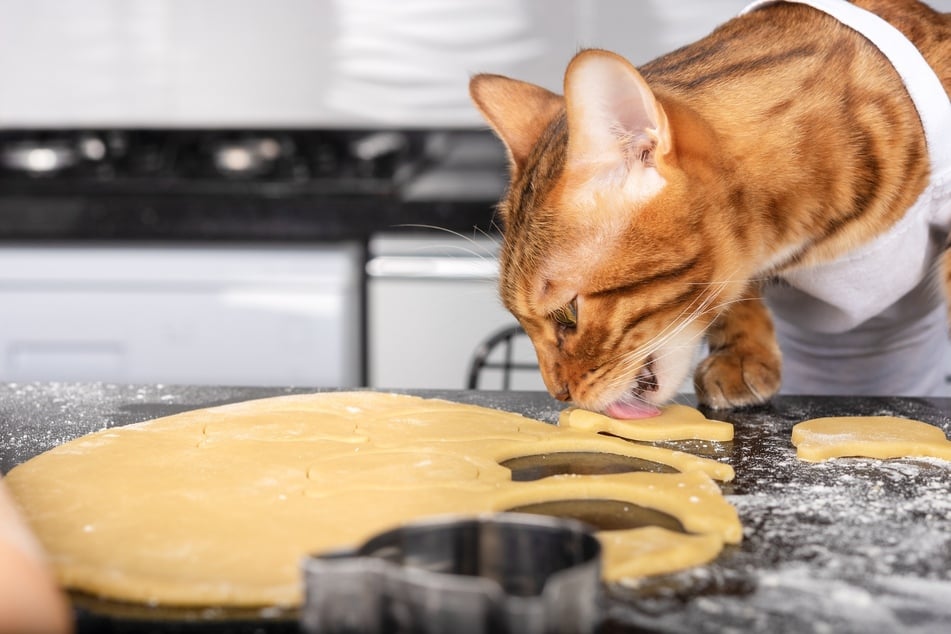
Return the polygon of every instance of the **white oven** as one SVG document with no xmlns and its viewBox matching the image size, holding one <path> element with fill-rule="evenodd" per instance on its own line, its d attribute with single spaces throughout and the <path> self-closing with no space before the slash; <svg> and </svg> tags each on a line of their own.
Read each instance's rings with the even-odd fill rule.
<svg viewBox="0 0 951 634">
<path fill-rule="evenodd" d="M 363 256 L 360 244 L 340 244 L 296 247 L 242 246 L 6 246 L 0 250 L 0 381 L 98 381 L 136 383 L 352 386 L 360 384 L 360 290 Z"/>
<path fill-rule="evenodd" d="M 496 243 L 490 238 L 467 239 L 437 232 L 424 235 L 383 234 L 372 238 L 369 245 L 367 304 L 368 314 L 368 366 L 370 386 L 380 388 L 407 388 L 464 389 L 468 384 L 469 368 L 477 348 L 492 335 L 517 323 L 498 299 L 497 286 L 498 269 Z M 538 369 L 512 371 L 509 388 L 515 390 L 545 390 Z M 536 364 L 534 351 L 526 337 L 515 340 L 512 363 L 527 366 Z M 503 370 L 487 369 L 479 382 L 479 389 L 501 389 Z"/>
</svg>

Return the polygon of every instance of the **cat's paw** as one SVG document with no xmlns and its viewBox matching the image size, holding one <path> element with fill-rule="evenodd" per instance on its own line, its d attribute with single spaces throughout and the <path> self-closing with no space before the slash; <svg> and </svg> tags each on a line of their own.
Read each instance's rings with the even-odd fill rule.
<svg viewBox="0 0 951 634">
<path fill-rule="evenodd" d="M 699 402 L 715 409 L 725 409 L 760 404 L 767 401 L 778 392 L 781 381 L 781 359 L 778 354 L 771 354 L 765 350 L 758 354 L 739 355 L 725 351 L 712 354 L 703 360 L 696 369 L 694 382 Z"/>
</svg>

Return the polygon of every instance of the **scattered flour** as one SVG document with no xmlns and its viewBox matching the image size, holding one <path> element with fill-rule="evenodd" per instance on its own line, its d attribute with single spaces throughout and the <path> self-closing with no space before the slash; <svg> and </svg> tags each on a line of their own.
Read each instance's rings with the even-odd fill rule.
<svg viewBox="0 0 951 634">
<path fill-rule="evenodd" d="M 938 425 L 948 433 L 951 401 L 914 399 L 799 399 L 785 396 L 768 407 L 731 414 L 727 419 L 736 425 L 735 441 L 710 447 L 682 444 L 683 451 L 707 451 L 735 467 L 736 480 L 723 487 L 730 502 L 736 506 L 746 531 L 742 546 L 728 548 L 714 564 L 658 579 L 609 588 L 607 633 L 635 628 L 661 632 L 797 632 L 946 634 L 951 631 L 951 463 L 934 459 L 904 459 L 898 460 L 842 459 L 816 464 L 798 461 L 788 436 L 796 422 L 820 416 L 905 416 Z M 314 390 L 224 387 L 124 386 L 105 384 L 0 384 L 0 473 L 55 445 L 89 432 L 227 402 Z M 416 392 L 422 395 L 518 411 L 534 419 L 556 422 L 562 406 L 543 394 L 491 392 Z"/>
</svg>

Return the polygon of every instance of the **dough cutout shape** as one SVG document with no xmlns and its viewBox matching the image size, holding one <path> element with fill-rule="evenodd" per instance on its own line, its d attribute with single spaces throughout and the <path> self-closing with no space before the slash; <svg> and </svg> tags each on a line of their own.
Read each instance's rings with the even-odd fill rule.
<svg viewBox="0 0 951 634">
<path fill-rule="evenodd" d="M 607 545 L 604 569 L 607 581 L 672 571 L 705 563 L 715 557 L 724 543 L 739 543 L 743 534 L 736 510 L 724 499 L 715 480 L 732 479 L 732 468 L 716 461 L 533 420 L 512 413 L 444 401 L 377 392 L 336 392 L 270 398 L 204 409 L 89 434 L 48 451 L 14 468 L 5 480 L 49 556 L 62 586 L 115 600 L 174 606 L 295 606 L 303 600 L 299 565 L 304 555 L 357 545 L 379 532 L 426 516 L 496 512 L 538 503 L 567 500 L 612 500 L 664 512 L 677 519 L 688 534 L 651 527 L 599 533 Z M 530 482 L 516 482 L 501 462 L 517 456 L 576 451 L 610 452 L 671 464 L 680 472 L 553 476 Z"/>
<path fill-rule="evenodd" d="M 724 547 L 724 541 L 717 533 L 687 534 L 676 532 L 660 527 L 652 526 L 627 530 L 606 531 L 599 534 L 599 540 L 602 546 L 604 570 L 603 576 L 607 579 L 623 582 L 627 579 L 634 579 L 702 565 L 713 561 Z"/>
<path fill-rule="evenodd" d="M 951 461 L 951 443 L 940 428 L 923 422 L 904 418 L 887 416 L 865 417 L 832 417 L 813 419 L 796 424 L 792 429 L 791 442 L 797 449 L 797 457 L 807 462 L 817 462 L 840 457 L 864 457 L 884 459 L 908 457 L 932 457 Z"/>
<path fill-rule="evenodd" d="M 630 440 L 652 442 L 686 440 L 702 440 L 724 442 L 733 441 L 733 425 L 729 423 L 708 419 L 699 411 L 691 407 L 678 404 L 672 404 L 663 408 L 659 416 L 644 419 L 622 420 L 612 418 L 599 413 L 577 408 L 568 408 L 561 413 L 558 424 L 572 429 L 612 434 Z"/>
</svg>

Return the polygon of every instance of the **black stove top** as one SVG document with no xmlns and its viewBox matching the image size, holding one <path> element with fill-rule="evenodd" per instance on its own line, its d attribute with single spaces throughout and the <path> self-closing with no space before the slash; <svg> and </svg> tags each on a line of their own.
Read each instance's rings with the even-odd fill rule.
<svg viewBox="0 0 951 634">
<path fill-rule="evenodd" d="M 368 194 L 389 192 L 414 174 L 426 162 L 425 139 L 421 133 L 396 131 L 298 130 L 43 130 L 0 132 L 0 193 L 111 193 L 215 195 L 230 194 L 274 196 L 284 193 Z"/>
<path fill-rule="evenodd" d="M 497 142 L 485 131 L 293 129 L 101 129 L 0 130 L 0 244 L 25 241 L 54 242 L 322 242 L 344 240 L 365 241 L 373 233 L 415 226 L 434 226 L 454 231 L 492 230 L 496 205 L 505 177 L 504 154 L 486 161 L 463 150 Z"/>
</svg>

